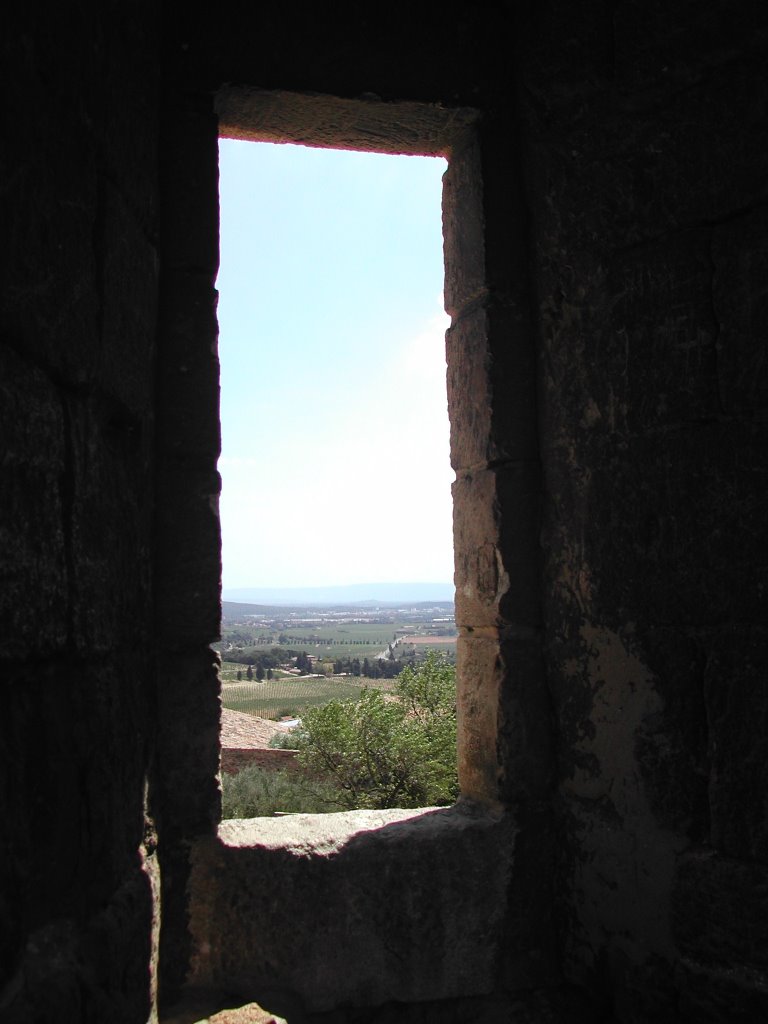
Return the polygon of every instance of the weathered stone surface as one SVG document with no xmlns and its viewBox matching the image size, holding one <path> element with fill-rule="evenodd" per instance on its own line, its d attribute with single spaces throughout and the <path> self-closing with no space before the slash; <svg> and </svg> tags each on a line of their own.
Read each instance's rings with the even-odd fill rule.
<svg viewBox="0 0 768 1024">
<path fill-rule="evenodd" d="M 68 398 L 66 405 L 70 461 L 69 539 L 71 566 L 71 628 L 73 642 L 84 652 L 101 653 L 148 640 L 147 626 L 138 635 L 134 609 L 147 607 L 150 600 L 150 532 L 152 521 L 149 430 L 148 425 L 128 414 L 121 402 L 95 391 L 82 400 Z"/>
<path fill-rule="evenodd" d="M 503 685 L 503 668 L 498 637 L 468 637 L 460 634 L 457 643 L 457 734 L 459 780 L 462 793 L 472 799 L 498 800 L 501 769 L 496 744 L 499 725 L 501 689 Z"/>
<path fill-rule="evenodd" d="M 218 675 L 219 657 L 209 650 L 169 656 L 158 676 L 158 757 L 161 780 L 158 787 L 161 797 L 160 811 L 163 829 L 177 835 L 191 836 L 211 833 L 220 815 L 220 796 L 217 778 L 220 752 L 220 683 Z"/>
<path fill-rule="evenodd" d="M 604 928 L 610 933 L 611 984 L 616 992 L 657 991 L 660 1003 L 654 1010 L 652 998 L 647 1005 L 647 1020 L 674 1003 L 673 985 L 661 982 L 675 953 L 667 913 L 677 858 L 688 839 L 656 819 L 646 782 L 649 766 L 638 762 L 637 739 L 665 709 L 652 673 L 633 644 L 613 632 L 583 622 L 558 659 L 549 653 L 549 677 L 557 710 L 560 741 L 560 796 L 566 815 L 562 830 L 569 847 L 567 888 L 573 901 L 565 959 L 574 978 L 594 966 L 590 956 L 586 968 L 581 964 L 583 949 L 600 950 L 606 942 Z"/>
<path fill-rule="evenodd" d="M 224 822 L 217 838 L 196 842 L 193 858 L 191 927 L 196 941 L 192 983 L 215 983 L 248 995 L 257 991 L 299 995 L 308 1010 L 321 1010 L 344 1004 L 372 1006 L 395 998 L 405 1001 L 486 992 L 493 986 L 494 959 L 503 919 L 504 896 L 513 858 L 513 831 L 509 819 L 459 808 L 451 809 L 368 811 Z M 267 1001 L 279 1010 L 279 1001 L 271 995 Z"/>
<path fill-rule="evenodd" d="M 191 459 L 206 460 L 213 469 L 220 450 L 218 337 L 216 315 L 217 294 L 213 286 L 213 273 L 206 271 L 169 271 L 164 281 L 164 294 L 160 320 L 161 339 L 158 371 L 162 384 L 163 402 L 158 411 L 158 437 L 160 450 L 166 458 L 187 460 Z"/>
<path fill-rule="evenodd" d="M 768 973 L 768 869 L 763 865 L 723 858 L 710 850 L 683 858 L 677 871 L 673 896 L 673 921 L 675 941 L 685 957 L 702 965 L 736 968 L 740 966 Z"/>
<path fill-rule="evenodd" d="M 526 327 L 517 313 L 499 304 L 485 304 L 466 314 L 446 333 L 448 399 L 451 424 L 451 463 L 457 471 L 478 470 L 500 462 L 537 458 L 535 358 Z"/>
<path fill-rule="evenodd" d="M 220 626 L 220 529 L 218 503 L 221 481 L 216 471 L 171 463 L 166 468 L 158 488 L 158 495 L 163 504 L 156 524 L 158 576 L 156 591 L 156 617 L 158 634 L 165 649 L 181 651 L 198 648 L 203 644 L 218 639 Z"/>
<path fill-rule="evenodd" d="M 551 563 L 563 586 L 573 590 L 579 578 L 580 603 L 587 602 L 589 614 L 617 624 L 622 620 L 649 625 L 714 626 L 729 619 L 758 624 L 764 620 L 768 580 L 768 567 L 760 541 L 765 519 L 759 492 L 767 434 L 762 423 L 709 423 L 700 427 L 596 442 L 554 447 L 548 455 L 547 547 L 559 551 Z"/>
<path fill-rule="evenodd" d="M 653 674 L 653 684 L 660 702 L 660 710 L 645 717 L 637 732 L 635 743 L 635 754 L 644 785 L 644 791 L 655 819 L 660 825 L 683 832 L 694 842 L 706 842 L 710 834 L 710 821 L 708 725 L 703 692 L 707 653 L 708 631 L 688 630 L 666 627 L 654 627 L 643 632 L 642 636 L 635 634 L 625 635 L 624 640 Z"/>
<path fill-rule="evenodd" d="M 415 1004 L 394 1003 L 371 1011 L 350 1010 L 347 1014 L 311 1015 L 307 1024 L 592 1024 L 601 1019 L 599 1008 L 589 1003 L 582 992 L 574 988 L 553 986 L 546 989 L 528 989 L 518 994 L 499 993 L 488 997 L 476 997 Z"/>
<path fill-rule="evenodd" d="M 717 379 L 717 351 L 718 325 L 713 311 L 711 238 L 709 229 L 704 228 L 630 249 L 611 259 L 604 282 L 604 296 L 594 295 L 598 301 L 617 296 L 593 348 L 600 353 L 600 361 L 590 361 L 585 367 L 589 400 L 583 419 L 597 433 L 619 432 L 632 435 L 641 432 L 717 416 L 720 410 Z"/>
<path fill-rule="evenodd" d="M 484 297 L 486 288 L 485 274 L 484 216 L 480 170 L 480 151 L 476 140 L 470 136 L 464 145 L 455 147 L 444 178 L 443 201 L 443 225 L 445 272 L 444 297 L 445 308 L 452 320 L 456 319 L 464 308 Z"/>
<path fill-rule="evenodd" d="M 0 330 L 3 675 L 1 716 L 0 1015 L 11 1024 L 138 1024 L 151 1019 L 158 895 L 148 862 L 162 859 L 165 993 L 184 979 L 188 964 L 188 840 L 204 833 L 194 873 L 215 881 L 196 895 L 215 924 L 209 962 L 251 984 L 256 971 L 332 1008 L 333 1024 L 567 1019 L 571 1005 L 519 991 L 554 976 L 556 924 L 566 977 L 594 994 L 595 1020 L 689 1023 L 768 1020 L 765 962 L 766 756 L 765 328 L 768 20 L 753 4 L 569 3 L 458 6 L 442 19 L 424 4 L 397 11 L 325 6 L 297 20 L 293 8 L 259 4 L 237 10 L 167 2 L 159 19 L 155 5 L 14 5 L 4 12 Z M 220 845 L 212 836 L 218 806 L 215 663 L 205 645 L 218 633 L 217 421 L 213 274 L 217 263 L 215 93 L 223 86 L 304 94 L 293 109 L 355 107 L 376 147 L 397 135 L 414 148 L 413 125 L 451 122 L 453 111 L 478 110 L 476 137 L 455 145 L 446 181 L 446 304 L 450 310 L 454 446 L 464 506 L 457 520 L 462 662 L 470 670 L 462 699 L 467 791 L 514 806 L 515 822 L 443 826 L 385 823 L 328 854 Z M 150 804 L 161 821 L 157 855 L 142 842 Z M 536 341 L 537 405 L 533 412 L 526 336 Z M 313 141 L 352 138 L 327 120 Z M 558 790 L 549 792 L 549 748 L 556 741 Z M 539 528 L 538 462 L 544 476 L 544 530 Z M 546 687 L 539 685 L 538 629 L 546 656 Z M 289 928 L 311 905 L 317 912 L 299 932 Z M 159 707 L 152 659 L 163 667 Z"/>
<path fill-rule="evenodd" d="M 453 485 L 454 507 L 454 542 L 457 625 L 476 628 L 512 623 L 531 626 L 540 623 L 540 606 L 538 588 L 540 557 L 538 542 L 539 513 L 541 500 L 538 465 L 524 462 L 495 469 L 464 473 Z"/>
<path fill-rule="evenodd" d="M 545 681 L 540 638 L 535 632 L 517 632 L 510 629 L 490 635 L 468 631 L 460 635 L 457 648 L 458 684 L 457 704 L 458 722 L 459 776 L 462 794 L 474 799 L 505 802 L 516 807 L 530 800 L 544 799 L 549 791 L 551 758 L 548 709 L 549 699 Z"/>
<path fill-rule="evenodd" d="M 161 1017 L 162 1024 L 288 1024 L 284 1017 L 275 1015 L 256 1002 L 250 1002 L 244 1005 L 237 1005 L 237 1001 L 218 990 L 189 990 L 181 1000 L 168 1009 Z"/>
<path fill-rule="evenodd" d="M 711 258 L 713 269 L 712 292 L 713 311 L 717 321 L 717 360 L 719 396 L 723 411 L 729 414 L 765 410 L 768 403 L 768 354 L 764 325 L 768 316 L 768 224 L 768 212 L 764 209 L 755 209 L 728 223 L 716 226 L 712 231 Z"/>
<path fill-rule="evenodd" d="M 0 659 L 23 658 L 34 651 L 49 653 L 64 648 L 68 631 L 67 601 L 68 585 L 65 509 L 66 495 L 61 486 L 65 476 L 67 438 L 62 403 L 55 387 L 45 374 L 0 345 L 0 436 L 3 453 L 0 465 L 0 491 L 5 496 L 0 523 L 0 545 L 3 586 L 0 590 Z"/>
<path fill-rule="evenodd" d="M 226 85 L 217 91 L 216 108 L 223 137 L 256 141 L 298 144 L 394 154 L 441 155 L 451 150 L 477 119 L 477 112 L 420 103 L 384 103 L 376 96 L 349 99 L 326 95 L 304 95 L 282 91 L 267 91 Z"/>
<path fill-rule="evenodd" d="M 207 1024 L 288 1024 L 283 1017 L 278 1017 L 263 1008 L 256 1003 L 252 1002 L 241 1007 L 222 1010 L 214 1014 L 207 1020 Z"/>
<path fill-rule="evenodd" d="M 682 1020 L 691 1024 L 721 1024 L 724 1020 L 730 1024 L 750 1024 L 768 1018 L 768 979 L 765 974 L 742 968 L 715 969 L 684 959 L 679 963 L 676 975 L 678 994 L 677 1008 Z"/>
<path fill-rule="evenodd" d="M 759 627 L 745 628 L 730 627 L 717 631 L 708 641 L 708 659 L 704 676 L 704 689 L 709 729 L 711 840 L 714 847 L 728 857 L 768 863 L 768 678 L 764 669 L 768 648 L 768 630 Z"/>
<path fill-rule="evenodd" d="M 219 267 L 218 141 L 219 128 L 217 116 L 209 106 L 182 108 L 182 102 L 177 95 L 169 104 L 163 125 L 166 142 L 163 153 L 162 180 L 164 196 L 161 212 L 162 242 L 164 266 L 172 272 L 185 271 L 213 278 Z"/>
<path fill-rule="evenodd" d="M 152 398 L 154 382 L 155 336 L 157 327 L 159 262 L 156 246 L 129 201 L 116 187 L 106 185 L 101 200 L 94 243 L 104 252 L 99 281 L 100 345 L 99 356 L 94 369 L 94 381 L 99 388 L 107 391 L 124 410 L 123 418 L 154 417 Z"/>
</svg>

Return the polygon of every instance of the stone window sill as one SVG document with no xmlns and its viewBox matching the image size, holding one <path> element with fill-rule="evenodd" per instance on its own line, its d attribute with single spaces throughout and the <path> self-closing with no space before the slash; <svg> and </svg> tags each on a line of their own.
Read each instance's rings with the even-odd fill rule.
<svg viewBox="0 0 768 1024">
<path fill-rule="evenodd" d="M 190 985 L 224 988 L 250 998 L 267 999 L 289 992 L 303 1000 L 305 1010 L 318 1012 L 342 1005 L 374 1005 L 393 1000 L 408 1001 L 441 999 L 492 991 L 514 848 L 514 830 L 510 817 L 461 803 L 453 807 L 301 815 L 222 822 L 217 836 L 196 841 L 192 853 L 190 922 L 195 948 Z"/>
</svg>

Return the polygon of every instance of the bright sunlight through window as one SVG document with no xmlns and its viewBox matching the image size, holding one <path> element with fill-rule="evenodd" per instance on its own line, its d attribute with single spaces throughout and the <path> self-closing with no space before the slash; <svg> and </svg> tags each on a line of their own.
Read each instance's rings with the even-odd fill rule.
<svg viewBox="0 0 768 1024">
<path fill-rule="evenodd" d="M 265 590 L 367 584 L 428 582 L 450 601 L 453 570 L 448 422 L 445 385 L 441 189 L 445 160 L 220 140 L 221 265 L 218 279 L 221 369 L 223 590 L 225 600 L 262 601 Z"/>
</svg>

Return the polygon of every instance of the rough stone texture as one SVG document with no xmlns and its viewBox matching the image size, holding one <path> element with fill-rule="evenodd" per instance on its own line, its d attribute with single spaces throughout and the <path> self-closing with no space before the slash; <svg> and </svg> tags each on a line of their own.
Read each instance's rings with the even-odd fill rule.
<svg viewBox="0 0 768 1024">
<path fill-rule="evenodd" d="M 218 265 L 218 200 L 217 123 L 209 104 L 175 93 L 172 74 L 165 82 L 162 116 L 163 141 L 160 166 L 162 291 L 158 319 L 158 357 L 156 371 L 157 433 L 155 547 L 155 641 L 161 654 L 158 675 L 158 747 L 154 799 L 162 867 L 161 1003 L 172 1000 L 186 973 L 189 954 L 187 886 L 189 871 L 188 846 L 198 834 L 212 834 L 220 817 L 219 762 L 220 688 L 217 657 L 207 646 L 219 637 L 221 560 L 218 503 L 220 480 L 216 466 L 220 448 L 218 405 L 219 384 L 215 278 Z"/>
<path fill-rule="evenodd" d="M 451 412 L 451 437 L 452 465 L 458 471 L 476 470 L 507 462 L 537 458 L 535 353 L 524 337 L 517 337 L 520 327 L 518 313 L 497 302 L 491 302 L 471 310 L 446 333 L 448 372 L 448 399 Z"/>
<path fill-rule="evenodd" d="M 453 485 L 454 511 L 454 539 L 456 598 L 456 622 L 459 627 L 475 628 L 513 623 L 522 626 L 537 626 L 540 621 L 540 605 L 537 592 L 539 573 L 539 552 L 534 525 L 538 519 L 541 501 L 538 466 L 523 462 L 492 469 L 464 473 Z"/>
<path fill-rule="evenodd" d="M 374 98 L 348 99 L 325 95 L 307 95 L 278 91 L 267 92 L 240 87 L 224 86 L 217 91 L 216 108 L 223 137 L 238 139 L 282 143 L 289 141 L 296 144 L 398 154 L 443 155 L 451 151 L 477 119 L 477 111 L 417 103 L 382 103 Z"/>
<path fill-rule="evenodd" d="M 708 658 L 704 673 L 704 692 L 709 730 L 709 759 L 710 763 L 709 796 L 712 845 L 726 857 L 768 865 L 768 796 L 766 791 L 768 764 L 768 679 L 764 668 L 768 643 L 765 631 L 758 626 L 724 628 L 716 632 L 707 643 Z"/>
<path fill-rule="evenodd" d="M 447 349 L 456 484 L 462 778 L 466 793 L 514 817 L 514 869 L 502 893 L 487 882 L 512 861 L 512 827 L 483 831 L 484 874 L 459 842 L 427 842 L 436 886 L 454 893 L 463 942 L 479 926 L 476 911 L 493 894 L 493 947 L 471 949 L 487 998 L 470 998 L 462 964 L 421 1003 L 403 1002 L 431 977 L 417 930 L 436 918 L 414 901 L 395 935 L 375 889 L 391 825 L 350 844 L 365 852 L 366 943 L 390 935 L 388 994 L 364 991 L 359 1008 L 342 1008 L 318 979 L 335 951 L 317 945 L 316 977 L 296 980 L 328 1001 L 327 1021 L 413 1022 L 583 1019 L 646 1022 L 757 1021 L 768 1017 L 763 910 L 768 838 L 766 804 L 766 268 L 768 264 L 768 18 L 755 4 L 567 1 L 452 6 L 436 18 L 434 4 L 326 6 L 301 15 L 282 5 L 94 4 L 28 5 L 4 13 L 0 339 L 0 666 L 0 920 L 0 1020 L 20 1024 L 144 1023 L 153 1013 L 158 918 L 163 920 L 159 974 L 167 997 L 189 972 L 189 850 L 222 857 L 242 874 L 252 859 L 269 866 L 247 882 L 256 906 L 276 865 L 296 874 L 295 899 L 321 874 L 343 888 L 339 856 L 303 859 L 284 851 L 218 845 L 217 663 L 208 646 L 219 630 L 216 303 L 216 98 L 279 96 L 257 131 L 315 133 L 310 141 L 414 148 L 414 129 L 452 157 L 445 182 Z M 269 970 L 286 977 L 297 937 L 276 899 L 270 907 Z M 218 920 L 222 965 L 243 948 Z M 305 900 L 311 928 L 341 920 Z M 320 107 L 333 115 L 317 129 L 306 123 Z"/>
<path fill-rule="evenodd" d="M 189 993 L 181 1002 L 174 1005 L 162 1018 L 163 1024 L 288 1024 L 285 1018 L 274 1015 L 254 1001 L 244 1005 L 229 1006 L 232 1001 L 220 992 L 205 990 Z"/>
<path fill-rule="evenodd" d="M 593 1024 L 604 1019 L 576 988 L 565 986 L 544 989 L 529 989 L 514 995 L 497 994 L 408 1004 L 394 1001 L 377 1008 L 343 1007 L 324 1013 L 306 1013 L 294 1002 L 286 1012 L 288 1024 Z M 163 1024 L 203 1024 L 214 1019 L 228 1020 L 225 1014 L 237 1014 L 241 1011 L 259 1013 L 258 1003 L 220 1011 L 218 1007 L 227 1006 L 234 1001 L 220 992 L 205 990 L 191 992 L 162 1019 Z"/>
<path fill-rule="evenodd" d="M 247 996 L 255 993 L 280 1012 L 286 997 L 299 997 L 306 1010 L 319 1011 L 345 1004 L 371 1006 L 396 998 L 405 1002 L 491 991 L 494 981 L 492 952 L 499 941 L 504 918 L 504 899 L 513 859 L 513 835 L 509 818 L 460 809 L 367 811 L 223 822 L 217 839 L 200 839 L 193 856 L 191 926 L 195 943 L 191 983 L 225 985 Z M 403 949 L 410 951 L 404 964 Z"/>
<path fill-rule="evenodd" d="M 0 1019 L 10 1024 L 107 1019 L 125 1024 L 152 1019 L 158 916 L 155 842 L 146 800 L 155 726 L 152 651 L 153 388 L 158 286 L 157 223 L 157 96 L 159 43 L 149 4 L 138 3 L 129 11 L 112 4 L 43 11 L 35 5 L 5 13 L 2 46 L 4 112 L 0 123 L 3 243 L 0 312 L 0 715 Z"/>
<path fill-rule="evenodd" d="M 764 973 L 768 968 L 768 915 L 765 910 L 768 897 L 768 870 L 764 865 L 726 859 L 708 850 L 691 854 L 680 862 L 676 876 L 673 907 L 673 922 L 677 944 L 684 957 L 703 966 L 736 969 L 741 967 Z"/>
<path fill-rule="evenodd" d="M 764 859 L 764 700 L 759 672 L 765 644 L 765 467 L 763 286 L 753 281 L 765 257 L 765 93 L 758 68 L 765 57 L 765 22 L 753 27 L 749 42 L 718 3 L 701 22 L 679 11 L 626 3 L 609 18 L 594 5 L 580 21 L 560 3 L 531 16 L 523 59 L 521 111 L 540 323 L 540 425 L 545 478 L 545 649 L 558 726 L 562 848 L 560 893 L 566 974 L 610 996 L 618 1020 L 747 1020 L 764 1016 L 764 977 L 729 923 L 740 903 L 728 904 L 725 871 L 708 876 L 714 922 L 705 928 L 703 893 L 696 898 L 688 852 L 710 843 L 727 858 Z M 759 892 L 759 873 L 731 861 L 742 897 Z M 709 956 L 691 939 L 697 930 Z"/>
</svg>

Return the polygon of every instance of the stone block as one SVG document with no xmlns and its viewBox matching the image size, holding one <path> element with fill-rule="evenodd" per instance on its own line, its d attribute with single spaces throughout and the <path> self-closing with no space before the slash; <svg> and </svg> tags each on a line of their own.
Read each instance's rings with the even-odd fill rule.
<svg viewBox="0 0 768 1024">
<path fill-rule="evenodd" d="M 702 965 L 724 969 L 745 968 L 764 972 L 768 971 L 768 866 L 729 859 L 708 851 L 683 858 L 678 866 L 672 897 L 672 917 L 674 938 L 683 956 Z"/>
<path fill-rule="evenodd" d="M 531 251 L 528 231 L 530 212 L 530 198 L 525 182 L 525 146 L 521 138 L 516 117 L 508 106 L 485 114 L 476 129 L 480 153 L 484 228 L 485 284 L 490 295 L 514 313 L 514 318 L 537 342 L 540 338 L 539 327 L 534 321 L 536 300 L 531 285 Z"/>
<path fill-rule="evenodd" d="M 538 464 L 522 462 L 493 469 L 466 473 L 453 484 L 454 514 L 454 543 L 457 625 L 475 628 L 513 623 L 520 625 L 537 625 L 540 620 L 539 590 L 540 552 L 539 543 L 540 485 Z"/>
<path fill-rule="evenodd" d="M 42 131 L 41 136 L 19 139 L 19 168 L 10 185 L 4 209 L 7 219 L 4 229 L 6 253 L 21 257 L 5 259 L 0 307 L 5 337 L 12 339 L 15 347 L 71 385 L 79 387 L 93 379 L 98 364 L 100 339 L 99 302 L 94 234 L 99 214 L 98 186 L 92 146 L 85 142 L 82 152 L 57 144 L 58 134 Z M 41 110 L 48 107 L 43 99 Z"/>
<path fill-rule="evenodd" d="M 152 525 L 151 436 L 146 424 L 130 415 L 123 405 L 98 390 L 66 401 L 69 439 L 70 469 L 68 500 L 71 559 L 72 639 L 79 649 L 90 653 L 133 647 L 148 641 L 151 600 L 151 529 Z"/>
<path fill-rule="evenodd" d="M 484 217 L 480 149 L 476 138 L 472 137 L 453 151 L 443 181 L 443 227 L 445 266 L 444 302 L 446 310 L 453 320 L 457 318 L 465 307 L 485 295 Z"/>
<path fill-rule="evenodd" d="M 688 1024 L 721 1024 L 726 1021 L 730 1024 L 751 1024 L 768 1019 L 768 980 L 762 972 L 731 968 L 719 969 L 701 965 L 683 958 L 677 966 L 676 974 L 678 1018 Z"/>
<path fill-rule="evenodd" d="M 500 694 L 499 725 L 497 749 L 501 769 L 500 796 L 506 806 L 531 807 L 549 799 L 554 779 L 553 721 L 544 663 L 541 635 L 537 629 L 508 627 L 500 632 L 500 648 L 504 677 Z"/>
<path fill-rule="evenodd" d="M 560 73 L 546 39 L 540 65 L 527 72 L 528 88 L 521 96 L 521 113 L 531 145 L 527 153 L 529 181 L 542 183 L 532 194 L 533 216 L 542 258 L 554 257 L 563 265 L 579 268 L 581 255 L 600 253 L 609 261 L 612 253 L 701 224 L 729 220 L 735 212 L 765 205 L 768 162 L 765 118 L 761 103 L 754 98 L 760 94 L 763 58 L 759 48 L 741 54 L 738 69 L 731 72 L 725 60 L 717 70 L 690 79 L 684 70 L 685 87 L 675 86 L 669 67 L 664 67 L 649 91 L 626 96 L 610 110 L 604 100 L 605 92 L 584 90 L 583 81 L 551 90 L 551 83 Z M 564 55 L 579 77 L 585 68 L 576 55 L 584 42 L 594 58 L 591 42 L 584 39 L 581 13 Z M 617 26 L 610 27 L 611 67 L 619 70 L 615 45 L 636 44 L 634 36 L 616 39 Z M 678 39 L 687 40 L 690 22 Z M 633 14 L 644 20 L 644 14 L 637 9 Z M 564 32 L 558 20 L 557 34 Z M 605 34 L 606 21 L 598 30 Z"/>
<path fill-rule="evenodd" d="M 219 658 L 209 650 L 204 650 L 183 654 L 163 654 L 157 681 L 158 705 L 158 732 L 157 763 L 160 794 L 159 820 L 163 836 L 192 836 L 210 833 L 220 819 L 220 792 L 217 780 L 220 754 L 220 685 L 218 672 Z"/>
<path fill-rule="evenodd" d="M 220 526 L 218 511 L 220 480 L 217 472 L 193 465 L 169 461 L 162 466 L 157 486 L 158 516 L 156 522 L 157 555 L 155 585 L 156 619 L 158 635 L 164 648 L 173 651 L 198 648 L 203 643 L 218 640 L 220 625 L 220 589 L 221 567 Z"/>
<path fill-rule="evenodd" d="M 720 398 L 724 412 L 728 414 L 740 414 L 765 411 L 768 400 L 768 355 L 765 325 L 768 320 L 768 216 L 765 210 L 755 210 L 726 224 L 715 227 L 712 234 L 711 260 L 714 268 L 712 304 L 717 321 L 717 370 Z"/>
<path fill-rule="evenodd" d="M 60 395 L 49 379 L 40 371 L 5 347 L 0 345 L 0 446 L 3 452 L 0 468 L 0 491 L 4 498 L 0 528 L 0 562 L 3 584 L 0 593 L 0 658 L 23 658 L 33 651 L 42 654 L 61 650 L 66 643 L 68 631 L 68 583 L 65 511 L 66 499 L 66 436 L 64 412 Z"/>
<path fill-rule="evenodd" d="M 211 104 L 210 110 L 177 109 L 165 124 L 161 174 L 163 198 L 162 217 L 162 252 L 164 265 L 171 269 L 206 273 L 211 277 L 215 276 L 219 262 L 218 130 L 218 121 Z"/>
<path fill-rule="evenodd" d="M 457 642 L 457 742 L 460 791 L 465 797 L 482 801 L 499 800 L 501 767 L 497 747 L 500 719 L 501 692 L 504 682 L 500 646 L 497 637 L 470 637 L 459 635 Z"/>
<path fill-rule="evenodd" d="M 58 917 L 36 925 L 29 935 L 25 949 L 16 962 L 13 981 L 4 998 L 3 1019 L 11 1024 L 35 1020 L 77 1020 L 85 1004 L 101 1018 L 124 1021 L 154 1019 L 154 981 L 157 965 L 153 939 L 158 921 L 152 875 L 157 873 L 153 858 L 142 857 L 142 862 L 127 872 L 119 887 L 106 900 L 96 913 L 89 917 L 81 906 L 68 917 Z"/>
<path fill-rule="evenodd" d="M 709 794 L 712 845 L 727 857 L 768 863 L 768 683 L 765 666 L 768 655 L 768 631 L 763 628 L 725 627 L 707 639 L 708 656 L 704 677 L 704 696 L 706 704 L 709 740 L 710 775 Z"/>
<path fill-rule="evenodd" d="M 108 185 L 103 188 L 98 226 L 98 243 L 102 259 L 99 279 L 101 352 L 94 374 L 96 385 L 123 405 L 130 415 L 143 420 L 151 414 L 153 389 L 155 385 L 155 336 L 157 327 L 159 262 L 155 247 L 147 238 L 145 229 L 117 189 Z"/>
<path fill-rule="evenodd" d="M 514 851 L 514 830 L 509 818 L 457 808 L 367 811 L 224 822 L 217 837 L 198 841 L 193 848 L 190 921 L 195 947 L 190 983 L 198 985 L 215 985 L 249 998 L 261 998 L 278 1011 L 290 998 L 302 1000 L 306 1011 L 317 1012 L 341 1006 L 376 1006 L 395 999 L 404 1003 L 487 993 L 493 989 L 498 948 Z"/>
<path fill-rule="evenodd" d="M 178 458 L 207 458 L 215 460 L 220 452 L 218 330 L 216 316 L 217 294 L 208 273 L 177 272 L 166 275 L 164 282 L 158 349 L 158 434 L 160 451 Z"/>
<path fill-rule="evenodd" d="M 547 455 L 547 561 L 559 587 L 578 591 L 580 604 L 594 621 L 618 624 L 623 618 L 648 625 L 660 623 L 670 626 L 714 626 L 723 621 L 764 622 L 768 592 L 762 469 L 767 433 L 763 424 L 717 423 L 624 439 L 616 437 L 602 441 L 554 448 Z"/>
<path fill-rule="evenodd" d="M 448 402 L 451 425 L 451 464 L 456 471 L 485 468 L 492 463 L 538 458 L 537 436 L 535 359 L 530 337 L 525 324 L 515 312 L 498 304 L 485 304 L 466 314 L 446 334 Z"/>
<path fill-rule="evenodd" d="M 463 797 L 517 806 L 532 805 L 548 796 L 552 782 L 552 723 L 540 639 L 534 631 L 518 632 L 509 629 L 500 631 L 478 631 L 489 635 L 462 634 L 457 641 L 457 698 L 459 777 Z"/>
<path fill-rule="evenodd" d="M 86 61 L 90 64 L 87 88 L 93 132 L 107 176 L 118 185 L 129 207 L 137 213 L 149 238 L 157 237 L 158 199 L 158 160 L 163 138 L 158 100 L 162 88 L 159 61 L 161 46 L 153 17 L 154 11 L 146 0 L 140 0 L 141 6 L 134 11 L 120 10 L 104 27 L 100 45 L 86 47 Z M 87 40 L 92 21 L 85 14 L 77 35 Z"/>
<path fill-rule="evenodd" d="M 700 717 L 702 708 L 696 707 L 696 716 L 689 722 L 679 719 L 670 707 L 645 716 L 634 736 L 634 750 L 638 769 L 642 777 L 646 796 L 656 821 L 672 830 L 683 833 L 695 842 L 707 841 L 709 831 L 708 780 L 696 717 Z"/>
<path fill-rule="evenodd" d="M 63 659 L 8 672 L 8 686 L 13 695 L 0 724 L 0 751 L 3 785 L 0 795 L 3 816 L 9 825 L 6 866 L 14 878 L 12 903 L 19 902 L 23 921 L 94 914 L 133 866 L 144 828 L 144 767 L 148 753 L 150 729 L 143 700 L 149 681 L 146 651 L 136 651 L 93 665 L 81 662 L 68 665 Z"/>
<path fill-rule="evenodd" d="M 598 431 L 622 430 L 631 434 L 681 423 L 694 423 L 717 416 L 720 410 L 717 379 L 718 359 L 716 348 L 719 327 L 713 313 L 712 264 L 709 229 L 680 234 L 615 256 L 610 263 L 605 283 L 608 294 L 614 296 L 608 317 L 599 326 L 587 344 L 584 366 L 591 403 L 584 425 Z M 605 300 L 598 293 L 593 299 Z"/>
<path fill-rule="evenodd" d="M 126 200 L 118 182 L 97 181 L 96 156 L 93 139 L 82 140 L 75 151 L 57 144 L 47 153 L 52 139 L 27 140 L 40 147 L 27 156 L 18 177 L 25 187 L 8 204 L 7 244 L 9 251 L 25 253 L 23 259 L 9 262 L 0 308 L 7 337 L 15 339 L 14 344 L 52 372 L 62 383 L 80 391 L 91 388 L 103 390 L 120 400 L 136 415 L 143 415 L 148 406 L 154 371 L 153 349 L 156 320 L 158 263 L 149 226 Z"/>
</svg>

